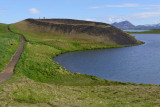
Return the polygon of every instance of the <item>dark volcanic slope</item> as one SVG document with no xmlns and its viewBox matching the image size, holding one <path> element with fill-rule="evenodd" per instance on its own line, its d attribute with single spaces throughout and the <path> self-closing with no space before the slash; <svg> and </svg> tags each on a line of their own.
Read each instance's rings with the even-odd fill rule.
<svg viewBox="0 0 160 107">
<path fill-rule="evenodd" d="M 39 30 L 38 31 L 50 33 L 58 32 L 71 35 L 75 35 L 77 36 L 79 34 L 84 35 L 82 34 L 86 35 L 86 34 L 90 36 L 97 36 L 101 37 L 108 38 L 108 41 L 105 42 L 107 42 L 112 41 L 119 45 L 132 45 L 137 44 L 137 40 L 133 38 L 133 37 L 119 29 L 111 25 L 103 23 L 97 22 L 84 21 L 80 20 L 64 19 L 27 19 L 23 21 L 27 22 L 29 25 L 29 26 L 37 26 Z M 34 28 L 32 27 L 29 29 Z"/>
<path fill-rule="evenodd" d="M 80 20 L 66 19 L 37 19 L 37 21 L 41 21 L 46 22 L 58 24 L 66 24 L 70 25 L 68 24 L 73 25 L 81 25 L 94 26 L 108 26 L 109 24 L 102 23 L 100 22 L 96 22 L 86 21 Z"/>
</svg>

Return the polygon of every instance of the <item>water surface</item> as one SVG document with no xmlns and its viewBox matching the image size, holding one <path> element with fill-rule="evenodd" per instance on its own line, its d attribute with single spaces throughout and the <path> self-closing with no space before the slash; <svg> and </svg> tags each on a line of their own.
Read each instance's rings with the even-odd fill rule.
<svg viewBox="0 0 160 107">
<path fill-rule="evenodd" d="M 122 31 L 131 32 L 139 32 L 150 31 L 148 30 L 124 30 Z"/>
<path fill-rule="evenodd" d="M 58 62 L 59 64 L 63 66 L 67 69 L 72 72 L 78 72 L 95 76 L 105 79 L 109 80 L 127 82 L 140 83 L 155 84 L 159 85 L 160 83 L 160 34 L 132 34 L 137 39 L 145 42 L 145 44 L 139 46 L 127 47 L 123 48 L 103 49 L 97 50 L 81 51 L 66 53 L 61 55 L 54 58 L 54 61 Z"/>
</svg>

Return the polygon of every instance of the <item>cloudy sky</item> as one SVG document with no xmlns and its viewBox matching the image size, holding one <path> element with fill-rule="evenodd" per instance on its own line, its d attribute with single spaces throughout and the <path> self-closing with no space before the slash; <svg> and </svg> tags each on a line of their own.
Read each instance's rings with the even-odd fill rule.
<svg viewBox="0 0 160 107">
<path fill-rule="evenodd" d="M 101 22 L 110 23 L 122 21 L 127 20 L 131 22 L 136 25 L 147 24 L 153 24 L 160 23 L 160 0 L 0 0 L 0 23 L 14 23 L 21 20 L 28 18 L 40 18 L 44 17 L 49 18 L 68 18 L 86 20 L 96 21 Z"/>
</svg>

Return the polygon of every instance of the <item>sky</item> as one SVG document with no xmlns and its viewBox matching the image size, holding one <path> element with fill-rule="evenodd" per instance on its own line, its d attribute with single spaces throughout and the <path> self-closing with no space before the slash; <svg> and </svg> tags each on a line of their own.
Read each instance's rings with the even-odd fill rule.
<svg viewBox="0 0 160 107">
<path fill-rule="evenodd" d="M 136 25 L 153 24 L 155 24 L 160 23 L 160 0 L 0 0 L 0 23 L 8 23 L 6 24 L 14 23 L 29 18 L 44 18 L 42 17 L 49 18 L 60 18 L 75 19 L 93 21 L 109 23 L 110 24 L 114 22 L 118 22 L 127 20 Z"/>
</svg>

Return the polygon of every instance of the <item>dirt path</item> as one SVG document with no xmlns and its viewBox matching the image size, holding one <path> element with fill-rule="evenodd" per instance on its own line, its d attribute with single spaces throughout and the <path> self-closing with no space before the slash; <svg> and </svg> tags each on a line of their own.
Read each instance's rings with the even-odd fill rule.
<svg viewBox="0 0 160 107">
<path fill-rule="evenodd" d="M 24 45 L 26 42 L 23 36 L 24 35 L 20 35 L 19 33 L 19 36 L 22 42 L 20 44 L 17 50 L 10 61 L 6 67 L 0 74 L 0 82 L 3 82 L 9 79 L 14 73 L 14 69 L 19 60 L 19 59 L 20 58 L 22 51 L 23 53 Z M 12 32 L 8 29 L 10 28 L 8 27 L 6 28 L 8 32 Z"/>
</svg>

